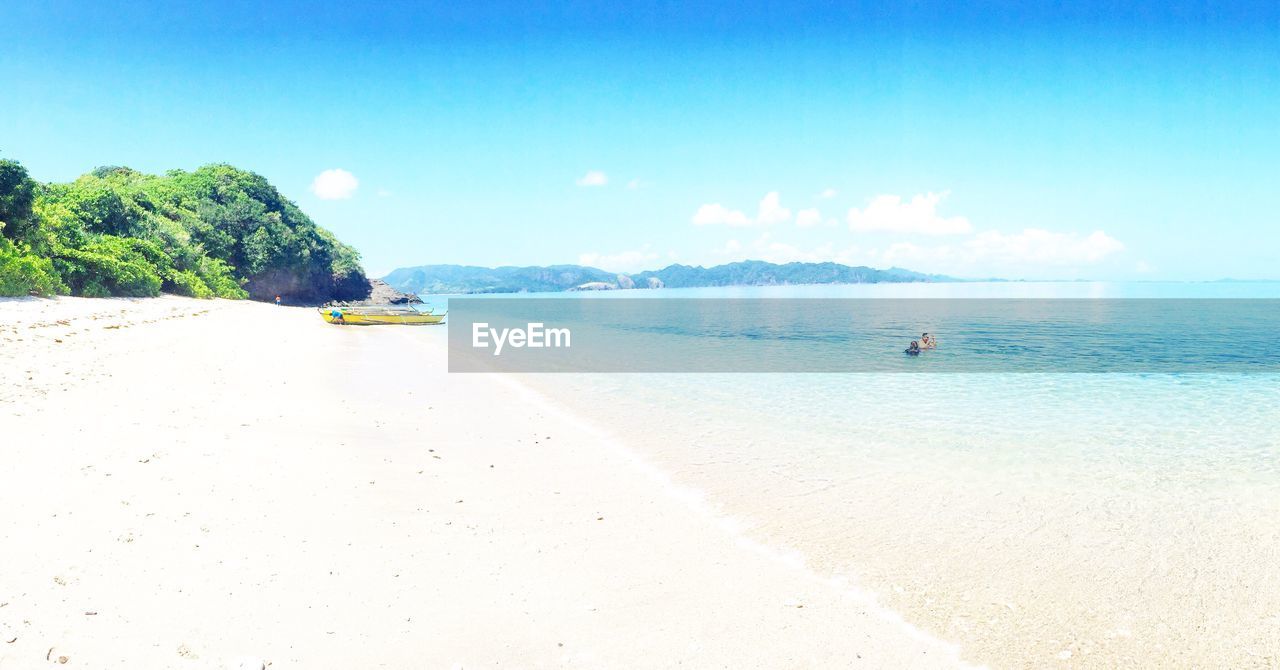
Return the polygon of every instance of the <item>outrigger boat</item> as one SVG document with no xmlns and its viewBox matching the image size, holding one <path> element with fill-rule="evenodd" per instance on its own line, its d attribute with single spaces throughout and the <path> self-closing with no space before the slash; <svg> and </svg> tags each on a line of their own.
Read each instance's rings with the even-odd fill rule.
<svg viewBox="0 0 1280 670">
<path fill-rule="evenodd" d="M 391 306 L 359 307 L 338 307 L 319 307 L 319 313 L 325 321 L 332 324 L 347 325 L 429 325 L 442 323 L 446 314 L 435 314 L 430 310 L 421 311 L 411 308 L 403 308 Z"/>
</svg>

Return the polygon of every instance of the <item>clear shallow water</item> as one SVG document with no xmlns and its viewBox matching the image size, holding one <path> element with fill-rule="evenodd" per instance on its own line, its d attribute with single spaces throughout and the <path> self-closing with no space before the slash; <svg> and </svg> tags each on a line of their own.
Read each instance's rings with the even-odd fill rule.
<svg viewBox="0 0 1280 670">
<path fill-rule="evenodd" d="M 454 371 L 565 372 L 896 372 L 907 373 L 1078 372 L 1280 372 L 1280 300 L 1222 299 L 882 299 L 689 298 L 630 300 L 567 299 L 455 299 L 450 301 L 450 369 Z M 509 332 L 537 323 L 572 333 L 572 347 L 508 347 L 501 357 L 495 347 L 476 346 L 476 332 Z M 926 330 L 944 345 L 916 356 L 903 356 L 903 350 Z"/>
<path fill-rule="evenodd" d="M 614 432 L 685 484 L 706 492 L 711 502 L 745 523 L 751 536 L 801 553 L 816 571 L 850 578 L 926 629 L 960 643 L 970 658 L 1000 667 L 1275 666 L 1280 651 L 1280 374 L 979 374 L 943 375 L 855 374 L 526 375 L 526 381 Z M 689 290 L 707 297 L 1199 297 L 1280 298 L 1279 284 L 1072 284 L 906 285 Z"/>
</svg>

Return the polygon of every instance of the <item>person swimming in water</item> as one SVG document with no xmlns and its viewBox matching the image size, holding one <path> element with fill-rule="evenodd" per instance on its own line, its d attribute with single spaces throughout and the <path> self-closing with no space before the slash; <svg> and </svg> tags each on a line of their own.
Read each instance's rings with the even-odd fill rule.
<svg viewBox="0 0 1280 670">
<path fill-rule="evenodd" d="M 907 349 L 903 352 L 911 356 L 919 355 L 921 349 L 918 341 L 912 339 Z"/>
<path fill-rule="evenodd" d="M 936 340 L 932 337 L 927 332 L 922 334 L 920 343 L 921 341 L 922 348 L 927 349 L 932 349 L 936 348 Z"/>
</svg>

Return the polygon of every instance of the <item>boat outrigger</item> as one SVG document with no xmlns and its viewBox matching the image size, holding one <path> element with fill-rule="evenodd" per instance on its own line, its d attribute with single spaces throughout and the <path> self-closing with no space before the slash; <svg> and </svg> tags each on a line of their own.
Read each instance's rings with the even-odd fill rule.
<svg viewBox="0 0 1280 670">
<path fill-rule="evenodd" d="M 319 307 L 319 313 L 325 321 L 332 324 L 347 325 L 429 325 L 442 323 L 446 314 L 436 314 L 431 310 L 419 310 L 409 307 L 387 306 L 375 306 L 341 307 Z"/>
</svg>

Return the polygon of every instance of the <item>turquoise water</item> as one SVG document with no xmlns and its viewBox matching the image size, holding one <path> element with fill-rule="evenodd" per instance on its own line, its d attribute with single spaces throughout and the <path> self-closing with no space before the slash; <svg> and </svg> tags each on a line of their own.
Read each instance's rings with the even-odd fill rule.
<svg viewBox="0 0 1280 670">
<path fill-rule="evenodd" d="M 593 374 L 555 381 L 562 386 L 580 388 L 585 399 L 598 392 L 676 427 L 690 414 L 705 417 L 709 426 L 751 426 L 788 443 L 822 446 L 841 453 L 879 449 L 877 458 L 912 460 L 925 453 L 931 461 L 970 467 L 1034 469 L 1052 465 L 1037 475 L 1046 479 L 1084 477 L 1100 463 L 1124 463 L 1135 468 L 1125 474 L 1141 478 L 1140 468 L 1175 469 L 1202 482 L 1257 481 L 1274 483 L 1280 463 L 1280 374 L 997 374 L 932 375 L 771 373 L 755 375 L 703 374 Z M 1280 283 L 1010 283 L 988 283 L 749 287 L 580 293 L 585 300 L 667 297 L 735 298 L 1224 298 L 1241 299 L 1280 298 Z M 676 348 L 687 333 L 677 324 L 669 337 L 659 328 L 645 334 Z M 951 341 L 943 332 L 943 349 L 924 356 L 942 354 Z M 551 385 L 554 380 L 538 375 L 541 384 Z"/>
<path fill-rule="evenodd" d="M 576 375 L 558 384 L 583 389 L 584 398 L 599 392 L 677 427 L 690 407 L 711 426 L 750 426 L 788 443 L 820 445 L 840 453 L 881 449 L 876 458 L 912 460 L 925 453 L 931 461 L 967 467 L 1046 469 L 1037 476 L 1048 479 L 1084 478 L 1100 463 L 1123 463 L 1133 467 L 1123 475 L 1142 478 L 1139 468 L 1175 469 L 1204 483 L 1246 480 L 1275 483 L 1280 459 L 1280 374 L 997 374 L 931 375 L 855 374 L 718 374 Z M 744 287 L 579 293 L 583 299 L 688 298 L 1169 298 L 1280 299 L 1280 282 L 1154 283 L 986 283 Z M 646 330 L 647 337 L 677 349 L 687 334 L 679 323 L 668 337 L 662 329 Z M 943 349 L 924 356 L 946 354 L 951 341 L 943 331 Z M 538 375 L 542 385 L 554 381 Z"/>
<path fill-rule="evenodd" d="M 1280 372 L 1280 299 L 975 299 L 687 298 L 598 300 L 571 298 L 450 300 L 450 370 L 526 372 L 864 372 L 935 373 L 1048 372 Z M 492 346 L 477 346 L 475 333 L 520 330 L 537 323 L 572 335 L 572 347 L 509 347 L 503 356 Z M 907 344 L 926 331 L 943 344 L 916 356 L 902 356 Z"/>
<path fill-rule="evenodd" d="M 853 374 L 773 374 L 751 375 L 702 374 L 582 375 L 564 384 L 584 389 L 584 398 L 599 393 L 676 426 L 697 416 L 706 429 L 741 427 L 773 436 L 777 444 L 792 444 L 913 463 L 924 457 L 941 469 L 955 467 L 1017 472 L 1049 482 L 1074 483 L 1090 480 L 1105 465 L 1125 465 L 1112 481 L 1141 480 L 1154 472 L 1179 474 L 1199 486 L 1245 481 L 1276 485 L 1280 458 L 1280 374 L 991 374 L 931 375 Z M 673 297 L 748 297 L 1159 298 L 1280 298 L 1280 283 L 996 283 L 724 288 L 663 291 Z M 613 299 L 652 291 L 583 294 L 589 299 Z"/>
<path fill-rule="evenodd" d="M 927 630 L 960 643 L 970 658 L 1000 667 L 1265 666 L 1280 654 L 1280 374 L 767 374 L 624 374 L 524 375 L 521 379 L 601 425 L 742 524 L 751 537 L 800 554 L 817 572 L 849 579 Z M 1128 284 L 1010 283 L 775 287 L 662 291 L 670 297 L 938 298 L 1280 298 L 1280 283 Z M 629 299 L 652 291 L 584 295 L 584 299 Z"/>
<path fill-rule="evenodd" d="M 515 372 L 778 372 L 1280 372 L 1280 283 L 1009 283 L 883 284 L 840 286 L 741 287 L 453 297 L 437 307 L 452 310 L 450 369 L 492 369 Z M 573 330 L 572 350 L 509 350 L 503 359 L 472 347 L 470 323 L 500 328 L 524 326 L 532 321 Z M 918 358 L 898 355 L 925 330 L 942 340 L 943 346 Z"/>
</svg>

